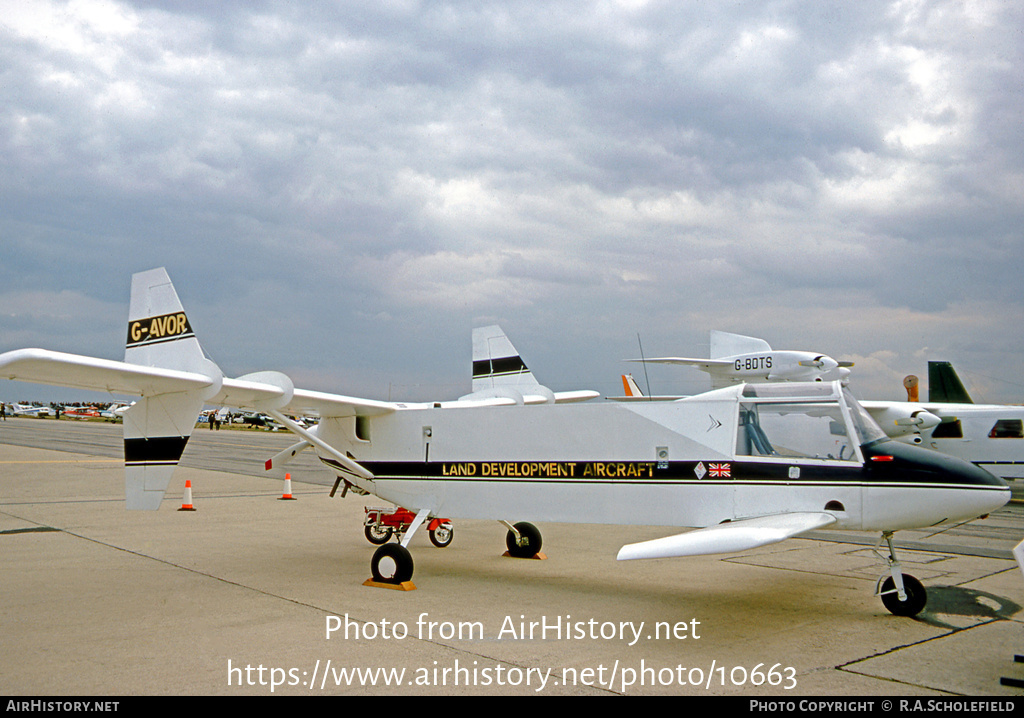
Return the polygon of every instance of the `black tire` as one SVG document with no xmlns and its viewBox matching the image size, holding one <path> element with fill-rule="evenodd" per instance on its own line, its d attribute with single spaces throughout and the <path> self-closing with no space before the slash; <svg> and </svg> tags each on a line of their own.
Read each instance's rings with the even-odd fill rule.
<svg viewBox="0 0 1024 718">
<path fill-rule="evenodd" d="M 371 561 L 371 573 L 374 581 L 382 583 L 390 583 L 397 584 L 411 580 L 414 568 L 413 560 L 409 551 L 399 543 L 387 543 L 382 545 L 375 551 Z"/>
<path fill-rule="evenodd" d="M 927 597 L 925 588 L 915 577 L 903 573 L 903 582 L 907 600 L 901 602 L 895 588 L 895 582 L 891 576 L 885 579 L 881 587 L 881 599 L 886 608 L 893 614 L 897 616 L 912 617 L 917 615 L 926 605 Z"/>
<path fill-rule="evenodd" d="M 454 530 L 450 523 L 438 525 L 436 529 L 429 531 L 429 538 L 431 542 L 435 547 L 442 548 L 446 547 L 452 543 Z"/>
<path fill-rule="evenodd" d="M 375 524 L 367 524 L 364 530 L 364 534 L 369 542 L 376 545 L 386 544 L 392 535 L 392 528 L 387 526 Z"/>
<path fill-rule="evenodd" d="M 506 543 L 510 556 L 517 558 L 530 558 L 539 553 L 542 545 L 542 540 L 540 532 L 534 525 L 526 522 L 521 522 L 513 525 L 520 535 L 520 541 L 517 543 L 515 534 L 511 531 L 507 532 Z"/>
</svg>

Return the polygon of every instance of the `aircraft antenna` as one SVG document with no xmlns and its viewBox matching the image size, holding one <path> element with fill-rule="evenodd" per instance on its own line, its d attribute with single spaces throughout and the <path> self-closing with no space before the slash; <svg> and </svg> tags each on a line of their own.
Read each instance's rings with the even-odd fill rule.
<svg viewBox="0 0 1024 718">
<path fill-rule="evenodd" d="M 649 380 L 643 351 L 639 333 L 637 333 L 639 347 L 641 358 L 641 362 L 644 369 L 646 387 L 647 389 L 647 395 L 650 402 L 651 393 Z"/>
</svg>

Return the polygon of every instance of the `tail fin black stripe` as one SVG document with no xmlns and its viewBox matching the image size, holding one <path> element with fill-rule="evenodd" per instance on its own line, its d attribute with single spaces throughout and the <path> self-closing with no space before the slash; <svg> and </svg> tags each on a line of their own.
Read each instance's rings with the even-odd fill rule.
<svg viewBox="0 0 1024 718">
<path fill-rule="evenodd" d="M 478 378 L 491 376 L 520 374 L 529 371 L 523 360 L 518 356 L 507 357 L 479 360 L 473 361 L 473 377 Z"/>
<path fill-rule="evenodd" d="M 124 439 L 126 465 L 163 463 L 168 464 L 176 464 L 180 459 L 183 453 L 189 437 L 174 436 L 176 437 L 157 437 Z"/>
</svg>

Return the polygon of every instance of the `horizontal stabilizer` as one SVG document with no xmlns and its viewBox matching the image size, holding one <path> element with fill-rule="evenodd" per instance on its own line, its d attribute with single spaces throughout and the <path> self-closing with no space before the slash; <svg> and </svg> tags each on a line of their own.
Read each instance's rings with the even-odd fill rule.
<svg viewBox="0 0 1024 718">
<path fill-rule="evenodd" d="M 616 559 L 621 560 L 662 558 L 738 552 L 778 542 L 812 530 L 823 528 L 836 522 L 836 518 L 831 514 L 819 512 L 771 515 L 724 523 L 678 535 L 627 545 L 621 548 Z"/>
</svg>

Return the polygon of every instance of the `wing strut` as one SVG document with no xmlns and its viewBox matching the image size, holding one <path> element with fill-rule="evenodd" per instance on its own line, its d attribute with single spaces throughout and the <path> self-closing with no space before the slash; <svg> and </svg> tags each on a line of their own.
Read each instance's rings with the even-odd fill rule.
<svg viewBox="0 0 1024 718">
<path fill-rule="evenodd" d="M 266 413 L 281 423 L 294 433 L 330 455 L 341 463 L 347 470 L 356 475 L 367 480 L 371 480 L 375 478 L 373 474 L 361 465 L 335 449 L 308 430 L 300 426 L 277 410 L 266 410 Z"/>
</svg>

